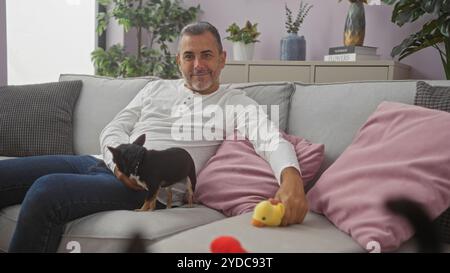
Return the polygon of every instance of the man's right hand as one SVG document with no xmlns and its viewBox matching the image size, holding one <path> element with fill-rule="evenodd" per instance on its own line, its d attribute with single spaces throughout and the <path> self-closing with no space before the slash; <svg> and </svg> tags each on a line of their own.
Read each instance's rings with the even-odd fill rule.
<svg viewBox="0 0 450 273">
<path fill-rule="evenodd" d="M 116 165 L 114 172 L 114 173 L 117 178 L 118 179 L 126 186 L 131 189 L 137 191 L 143 191 L 146 190 L 142 188 L 142 187 L 137 184 L 136 180 L 128 177 L 119 170 Z"/>
</svg>

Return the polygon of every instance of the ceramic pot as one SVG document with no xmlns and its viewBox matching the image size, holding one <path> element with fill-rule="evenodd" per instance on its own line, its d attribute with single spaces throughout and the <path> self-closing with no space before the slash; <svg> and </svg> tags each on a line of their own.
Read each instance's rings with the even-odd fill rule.
<svg viewBox="0 0 450 273">
<path fill-rule="evenodd" d="M 350 4 L 346 20 L 344 32 L 344 46 L 362 46 L 364 41 L 365 33 L 365 17 L 364 4 L 361 2 L 355 2 Z"/>
<path fill-rule="evenodd" d="M 306 42 L 304 36 L 299 37 L 296 33 L 291 33 L 280 41 L 280 60 L 296 60 L 303 61 L 305 60 L 306 52 Z"/>
<path fill-rule="evenodd" d="M 233 45 L 233 56 L 234 60 L 239 61 L 243 61 L 252 60 L 253 58 L 255 43 L 246 44 L 242 42 L 234 42 Z"/>
</svg>

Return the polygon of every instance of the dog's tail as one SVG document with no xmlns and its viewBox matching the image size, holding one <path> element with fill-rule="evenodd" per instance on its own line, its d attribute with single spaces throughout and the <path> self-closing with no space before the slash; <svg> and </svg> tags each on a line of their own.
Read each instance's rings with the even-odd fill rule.
<svg viewBox="0 0 450 273">
<path fill-rule="evenodd" d="M 405 218 L 410 224 L 413 228 L 415 232 L 415 237 L 417 241 L 418 247 L 418 252 L 429 253 L 434 253 L 441 252 L 441 247 L 438 229 L 432 221 L 430 217 L 422 206 L 418 203 L 414 201 L 404 198 L 400 198 L 387 201 L 386 206 L 388 210 L 396 214 Z"/>
</svg>

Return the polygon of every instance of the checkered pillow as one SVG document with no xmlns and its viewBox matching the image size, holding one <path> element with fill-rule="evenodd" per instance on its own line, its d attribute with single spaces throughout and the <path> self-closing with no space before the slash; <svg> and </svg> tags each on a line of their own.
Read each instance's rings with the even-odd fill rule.
<svg viewBox="0 0 450 273">
<path fill-rule="evenodd" d="M 0 88 L 0 156 L 6 156 L 17 157 L 56 154 L 73 154 L 73 140 L 72 127 L 73 119 L 72 115 L 74 107 L 80 93 L 82 85 L 82 80 L 74 81 L 47 83 L 31 85 L 4 86 Z"/>
<path fill-rule="evenodd" d="M 436 86 L 432 86 L 422 81 L 417 81 L 417 89 L 414 104 L 420 106 L 428 108 L 450 112 L 450 87 Z M 450 243 L 450 207 L 440 215 L 435 221 L 441 231 L 444 242 Z"/>
<path fill-rule="evenodd" d="M 450 86 L 447 87 L 443 86 L 432 86 L 427 83 L 423 81 L 417 81 L 417 89 L 414 104 L 420 106 L 432 109 L 445 111 L 450 112 Z"/>
</svg>

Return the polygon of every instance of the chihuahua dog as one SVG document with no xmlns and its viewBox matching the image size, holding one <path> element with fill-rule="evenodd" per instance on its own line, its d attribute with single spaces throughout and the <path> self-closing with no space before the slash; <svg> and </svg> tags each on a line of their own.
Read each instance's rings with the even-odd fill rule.
<svg viewBox="0 0 450 273">
<path fill-rule="evenodd" d="M 172 204 L 172 197 L 171 186 L 183 179 L 187 180 L 188 205 L 192 208 L 193 200 L 193 193 L 196 183 L 196 174 L 194 161 L 188 152 L 181 148 L 170 148 L 162 151 L 152 150 L 148 150 L 143 147 L 145 140 L 145 133 L 130 144 L 122 144 L 115 148 L 107 146 L 113 156 L 113 160 L 119 170 L 128 177 L 135 179 L 138 184 L 149 192 L 142 207 L 136 211 L 144 211 L 153 210 L 156 205 L 156 198 L 161 188 L 166 188 L 168 192 L 167 208 L 171 208 Z"/>
</svg>

